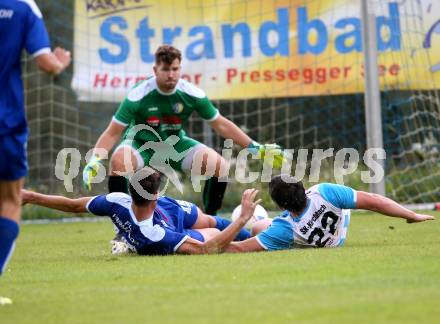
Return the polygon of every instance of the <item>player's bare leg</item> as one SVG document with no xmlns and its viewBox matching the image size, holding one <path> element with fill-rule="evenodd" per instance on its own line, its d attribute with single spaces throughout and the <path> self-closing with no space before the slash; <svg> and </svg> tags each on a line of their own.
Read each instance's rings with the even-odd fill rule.
<svg viewBox="0 0 440 324">
<path fill-rule="evenodd" d="M 218 229 L 214 228 L 203 228 L 201 229 L 197 229 L 197 230 L 201 235 L 202 233 L 203 239 L 204 237 L 205 242 L 213 238 L 221 232 Z"/>
<path fill-rule="evenodd" d="M 209 169 L 209 171 L 213 170 L 213 176 L 217 178 L 227 174 L 229 167 L 228 163 L 218 153 L 212 149 L 205 146 L 199 149 L 198 149 L 193 159 L 202 159 L 201 170 L 201 175 L 206 174 Z"/>
<path fill-rule="evenodd" d="M 197 207 L 198 212 L 198 216 L 196 221 L 191 228 L 196 229 L 200 232 L 203 229 L 214 229 L 218 231 L 224 230 L 231 222 L 230 220 L 217 216 L 212 216 L 205 213 Z M 242 229 L 237 236 L 235 240 L 241 241 L 246 239 L 251 236 L 250 232 L 245 229 Z M 212 233 L 216 232 L 209 232 Z"/>
<path fill-rule="evenodd" d="M 209 147 L 202 147 L 194 154 L 193 166 L 196 159 L 201 162 L 201 166 L 200 175 L 211 175 L 213 176 L 206 181 L 203 193 L 204 212 L 210 215 L 216 215 L 221 206 L 227 184 L 227 182 L 220 182 L 219 178 L 228 174 L 229 169 L 229 165 L 219 154 Z"/>
<path fill-rule="evenodd" d="M 256 221 L 252 226 L 251 232 L 252 236 L 256 236 L 257 235 L 261 232 L 268 228 L 271 224 L 272 223 L 272 219 L 263 219 Z"/>
<path fill-rule="evenodd" d="M 128 183 L 126 177 L 123 176 L 123 174 L 127 174 L 136 170 L 143 167 L 143 161 L 138 154 L 132 147 L 126 146 L 121 146 L 116 149 L 111 158 L 110 163 L 110 173 L 108 185 L 109 192 L 121 192 L 128 193 Z"/>
<path fill-rule="evenodd" d="M 215 218 L 210 215 L 206 214 L 199 208 L 197 208 L 198 212 L 198 216 L 196 221 L 192 227 L 190 228 L 194 229 L 211 228 L 215 228 L 216 224 L 216 222 Z"/>
<path fill-rule="evenodd" d="M 21 188 L 23 187 L 24 179 L 20 179 L 15 181 L 0 181 L 0 276 L 6 269 L 6 267 L 15 247 L 15 241 L 19 231 L 18 225 L 21 218 Z M 0 296 L 0 305 L 12 304 L 12 302 L 9 298 Z"/>
<path fill-rule="evenodd" d="M 13 221 L 19 223 L 21 218 L 21 190 L 24 183 L 24 179 L 20 179 L 15 181 L 0 181 L 0 215 Z"/>
</svg>

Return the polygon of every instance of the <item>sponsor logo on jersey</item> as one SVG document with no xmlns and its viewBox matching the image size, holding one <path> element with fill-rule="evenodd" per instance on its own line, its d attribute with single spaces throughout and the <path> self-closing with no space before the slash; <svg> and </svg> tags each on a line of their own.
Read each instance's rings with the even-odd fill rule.
<svg viewBox="0 0 440 324">
<path fill-rule="evenodd" d="M 127 234 L 126 238 L 132 245 L 137 246 L 139 245 L 139 242 L 132 237 L 132 224 L 128 221 L 123 222 L 123 220 L 121 220 L 117 214 L 114 214 L 110 217 L 113 219 L 113 223 L 118 227 L 118 229 Z"/>
<path fill-rule="evenodd" d="M 313 213 L 313 214 L 310 220 L 300 229 L 301 233 L 305 234 L 312 228 L 314 224 L 327 208 L 325 205 L 321 205 L 319 209 Z"/>
<path fill-rule="evenodd" d="M 178 116 L 174 116 L 173 115 L 169 116 L 164 116 L 163 119 L 163 129 L 166 130 L 174 131 L 176 130 L 180 130 L 182 125 L 182 121 Z"/>
<path fill-rule="evenodd" d="M 174 104 L 172 107 L 173 112 L 177 114 L 181 113 L 183 111 L 184 107 L 182 103 L 178 102 L 179 103 Z"/>
<path fill-rule="evenodd" d="M 0 9 L 0 19 L 11 19 L 14 13 L 14 11 L 12 10 L 4 9 Z"/>
<path fill-rule="evenodd" d="M 159 117 L 155 116 L 151 116 L 149 117 L 148 117 L 146 121 L 147 125 L 151 126 L 152 127 L 158 127 L 160 123 L 160 121 Z"/>
<path fill-rule="evenodd" d="M 176 124 L 174 125 L 182 124 L 182 120 L 179 117 L 171 115 L 172 116 L 164 116 L 163 118 L 163 122 L 169 124 Z"/>
<path fill-rule="evenodd" d="M 158 111 L 158 107 L 149 107 L 148 110 L 149 112 L 154 111 Z"/>
</svg>

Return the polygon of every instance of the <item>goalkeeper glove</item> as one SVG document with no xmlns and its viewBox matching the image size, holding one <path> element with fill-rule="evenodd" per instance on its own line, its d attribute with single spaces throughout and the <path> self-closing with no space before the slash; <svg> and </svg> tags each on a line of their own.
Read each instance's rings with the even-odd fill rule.
<svg viewBox="0 0 440 324">
<path fill-rule="evenodd" d="M 252 154 L 260 153 L 261 158 L 264 160 L 266 154 L 268 153 L 273 156 L 273 167 L 277 169 L 281 169 L 283 164 L 284 163 L 288 161 L 283 157 L 283 152 L 280 146 L 274 143 L 275 144 L 265 144 L 263 145 L 257 142 L 253 141 L 247 147 L 248 151 Z"/>
<path fill-rule="evenodd" d="M 101 164 L 99 163 L 101 159 L 101 158 L 95 155 L 93 155 L 89 162 L 85 167 L 83 171 L 83 183 L 84 187 L 90 191 L 91 189 L 91 184 L 94 177 L 98 174 L 98 170 Z"/>
</svg>

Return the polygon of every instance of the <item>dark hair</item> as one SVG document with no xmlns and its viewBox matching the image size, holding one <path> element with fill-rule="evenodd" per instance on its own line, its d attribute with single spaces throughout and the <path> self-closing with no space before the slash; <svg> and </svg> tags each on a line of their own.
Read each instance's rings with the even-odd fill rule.
<svg viewBox="0 0 440 324">
<path fill-rule="evenodd" d="M 277 175 L 272 178 L 269 187 L 269 192 L 272 199 L 281 209 L 286 210 L 290 212 L 298 213 L 306 207 L 307 201 L 307 197 L 305 193 L 305 189 L 301 181 L 298 181 L 292 177 L 288 175 Z M 287 181 L 283 180 L 284 177 Z"/>
<path fill-rule="evenodd" d="M 178 59 L 180 63 L 182 60 L 181 51 L 176 48 L 170 45 L 162 45 L 156 50 L 155 57 L 155 61 L 156 65 L 159 65 L 160 63 L 164 63 L 168 65 L 171 65 L 175 59 Z"/>
<path fill-rule="evenodd" d="M 133 185 L 133 182 L 137 182 L 141 187 L 144 190 L 150 195 L 156 195 L 159 191 L 161 180 L 161 173 L 153 169 L 149 168 L 145 168 L 136 172 L 134 176 L 130 179 L 129 188 L 130 194 L 135 205 L 148 205 L 152 201 L 151 196 L 150 197 L 138 192 Z"/>
</svg>

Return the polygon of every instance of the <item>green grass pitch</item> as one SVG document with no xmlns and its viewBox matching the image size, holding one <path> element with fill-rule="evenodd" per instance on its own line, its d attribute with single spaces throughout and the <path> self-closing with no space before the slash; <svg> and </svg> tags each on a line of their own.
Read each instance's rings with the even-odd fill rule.
<svg viewBox="0 0 440 324">
<path fill-rule="evenodd" d="M 434 323 L 440 318 L 440 220 L 419 224 L 407 225 L 404 221 L 367 213 L 355 213 L 352 218 L 346 244 L 343 248 L 296 250 L 268 253 L 202 256 L 174 256 L 160 257 L 114 256 L 110 254 L 108 241 L 113 235 L 110 222 L 33 225 L 23 225 L 16 251 L 7 272 L 0 280 L 0 296 L 12 297 L 14 304 L 0 307 L 0 323 L 235 323 Z"/>
</svg>

